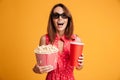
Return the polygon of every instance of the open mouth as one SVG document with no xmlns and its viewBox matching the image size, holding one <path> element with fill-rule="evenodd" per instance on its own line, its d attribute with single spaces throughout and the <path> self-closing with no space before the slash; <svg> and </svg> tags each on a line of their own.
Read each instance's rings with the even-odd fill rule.
<svg viewBox="0 0 120 80">
<path fill-rule="evenodd" d="M 59 25 L 63 25 L 65 23 L 56 23 Z"/>
</svg>

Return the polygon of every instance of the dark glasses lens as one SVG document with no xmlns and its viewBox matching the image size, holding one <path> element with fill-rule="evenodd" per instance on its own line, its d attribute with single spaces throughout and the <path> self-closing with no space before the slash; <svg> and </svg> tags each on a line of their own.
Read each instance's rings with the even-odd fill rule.
<svg viewBox="0 0 120 80">
<path fill-rule="evenodd" d="M 61 14 L 57 13 L 53 13 L 52 16 L 53 19 L 57 19 L 61 16 L 64 20 L 65 19 L 69 17 L 64 13 Z"/>
</svg>

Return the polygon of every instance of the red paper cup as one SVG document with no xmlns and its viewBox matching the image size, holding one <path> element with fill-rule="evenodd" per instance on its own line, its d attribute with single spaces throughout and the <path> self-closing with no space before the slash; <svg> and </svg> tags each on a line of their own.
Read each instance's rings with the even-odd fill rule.
<svg viewBox="0 0 120 80">
<path fill-rule="evenodd" d="M 81 56 L 79 55 L 83 55 L 82 54 L 84 43 L 75 42 L 71 42 L 70 45 L 70 62 L 71 66 L 77 66 L 78 64 L 78 58 Z"/>
<path fill-rule="evenodd" d="M 57 57 L 58 57 L 57 53 L 45 54 L 37 54 L 36 52 L 36 57 L 37 63 L 39 66 L 43 66 L 52 65 L 55 70 L 57 66 Z"/>
</svg>

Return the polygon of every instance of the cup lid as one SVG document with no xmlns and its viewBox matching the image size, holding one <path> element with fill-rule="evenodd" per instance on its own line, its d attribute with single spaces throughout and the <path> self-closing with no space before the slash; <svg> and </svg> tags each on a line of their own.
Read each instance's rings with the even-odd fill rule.
<svg viewBox="0 0 120 80">
<path fill-rule="evenodd" d="M 84 43 L 80 42 L 70 42 L 70 44 L 82 45 L 84 45 Z"/>
</svg>

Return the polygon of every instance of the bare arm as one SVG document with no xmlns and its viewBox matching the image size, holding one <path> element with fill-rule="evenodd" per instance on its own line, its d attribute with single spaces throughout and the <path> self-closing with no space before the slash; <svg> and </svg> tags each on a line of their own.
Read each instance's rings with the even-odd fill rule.
<svg viewBox="0 0 120 80">
<path fill-rule="evenodd" d="M 33 71 L 36 73 L 42 74 L 43 73 L 49 72 L 53 70 L 53 66 L 49 65 L 47 66 L 40 66 L 36 64 L 33 68 Z M 40 39 L 39 46 L 44 45 L 46 45 L 46 38 L 44 34 Z"/>
<path fill-rule="evenodd" d="M 39 46 L 44 45 L 46 45 L 46 38 L 44 34 L 40 39 Z"/>
</svg>

